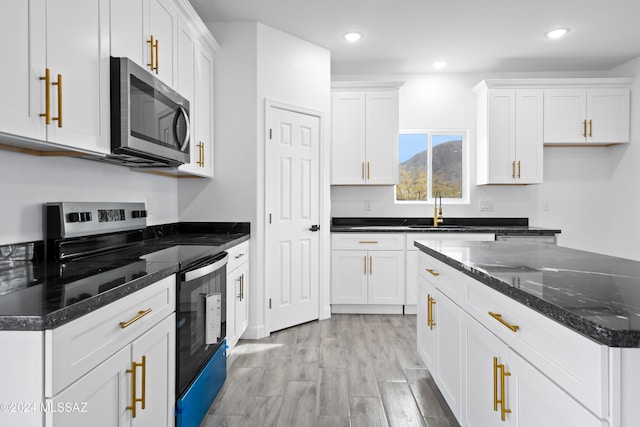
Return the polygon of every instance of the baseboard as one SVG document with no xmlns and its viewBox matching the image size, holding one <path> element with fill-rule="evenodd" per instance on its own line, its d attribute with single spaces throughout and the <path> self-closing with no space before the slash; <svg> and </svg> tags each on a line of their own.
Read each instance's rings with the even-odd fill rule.
<svg viewBox="0 0 640 427">
<path fill-rule="evenodd" d="M 266 331 L 265 325 L 260 325 L 256 326 L 249 326 L 242 335 L 240 339 L 248 339 L 255 340 L 267 337 L 268 335 Z"/>
<path fill-rule="evenodd" d="M 405 305 L 404 308 L 404 314 L 410 314 L 414 315 L 417 314 L 417 305 Z"/>
<path fill-rule="evenodd" d="M 338 304 L 331 305 L 331 312 L 338 314 L 403 314 L 403 305 L 360 305 Z"/>
</svg>

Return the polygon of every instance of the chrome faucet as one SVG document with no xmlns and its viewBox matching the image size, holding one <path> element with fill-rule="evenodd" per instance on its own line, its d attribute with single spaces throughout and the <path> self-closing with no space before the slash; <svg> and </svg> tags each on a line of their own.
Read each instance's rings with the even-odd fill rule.
<svg viewBox="0 0 640 427">
<path fill-rule="evenodd" d="M 437 190 L 434 200 L 433 226 L 436 227 L 444 221 L 443 215 L 442 204 L 442 199 L 441 192 Z M 437 200 L 439 197 L 439 208 Z"/>
</svg>

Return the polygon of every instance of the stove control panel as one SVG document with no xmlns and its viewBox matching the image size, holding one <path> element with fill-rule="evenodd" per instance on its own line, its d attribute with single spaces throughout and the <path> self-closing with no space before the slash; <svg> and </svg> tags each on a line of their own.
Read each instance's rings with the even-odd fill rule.
<svg viewBox="0 0 640 427">
<path fill-rule="evenodd" d="M 130 230 L 141 229 L 146 227 L 147 212 L 144 203 L 92 202 L 58 202 L 46 204 L 47 230 L 47 237 L 53 239 L 76 237 Z"/>
</svg>

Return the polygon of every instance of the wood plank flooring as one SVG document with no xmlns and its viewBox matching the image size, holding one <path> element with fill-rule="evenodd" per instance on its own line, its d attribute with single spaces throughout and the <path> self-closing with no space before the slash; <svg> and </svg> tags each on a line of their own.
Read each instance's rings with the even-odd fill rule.
<svg viewBox="0 0 640 427">
<path fill-rule="evenodd" d="M 338 314 L 327 320 L 315 321 L 273 333 L 270 337 L 260 340 L 241 340 L 228 358 L 228 379 L 200 427 L 226 426 L 235 427 L 273 426 L 284 427 L 342 427 L 412 427 L 452 427 L 459 426 L 416 351 L 416 315 L 360 315 Z"/>
</svg>

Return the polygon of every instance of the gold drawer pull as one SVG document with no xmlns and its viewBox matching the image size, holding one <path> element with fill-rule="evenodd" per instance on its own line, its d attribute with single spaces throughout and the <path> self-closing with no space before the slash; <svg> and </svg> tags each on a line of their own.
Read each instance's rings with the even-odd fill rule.
<svg viewBox="0 0 640 427">
<path fill-rule="evenodd" d="M 376 244 L 379 242 L 377 241 L 359 241 L 359 244 Z"/>
<path fill-rule="evenodd" d="M 128 321 L 126 322 L 120 322 L 120 325 L 121 329 L 124 329 L 140 319 L 151 312 L 153 308 L 148 308 L 150 309 L 139 311 L 137 315 Z"/>
<path fill-rule="evenodd" d="M 58 108 L 58 117 L 52 117 L 51 120 L 58 122 L 58 127 L 61 128 L 63 127 L 63 98 L 62 75 L 58 73 L 56 82 L 52 82 L 51 85 L 58 86 L 58 96 L 57 100 Z"/>
<path fill-rule="evenodd" d="M 583 121 L 583 137 L 587 138 L 587 123 L 586 119 L 584 120 Z"/>
<path fill-rule="evenodd" d="M 430 330 L 432 330 L 435 325 L 436 327 L 436 323 L 433 318 L 433 307 L 436 303 L 435 299 L 429 294 L 428 295 L 427 320 L 428 320 L 427 324 L 428 324 Z"/>
<path fill-rule="evenodd" d="M 511 331 L 516 332 L 518 331 L 519 327 L 518 325 L 513 325 L 509 323 L 503 319 L 501 314 L 495 313 L 494 313 L 490 311 L 487 313 L 496 320 L 511 330 Z"/>
<path fill-rule="evenodd" d="M 131 405 L 124 409 L 132 411 L 132 418 L 136 418 L 137 414 L 136 407 L 136 403 L 139 402 L 141 403 L 141 409 L 144 410 L 146 405 L 146 356 L 142 356 L 142 361 L 143 362 L 139 363 L 132 361 L 130 370 L 126 370 L 126 373 L 130 373 L 132 376 L 132 380 Z M 137 371 L 138 366 L 142 368 L 142 395 L 139 399 L 136 395 L 137 387 L 137 379 L 136 381 Z"/>
<path fill-rule="evenodd" d="M 50 95 L 50 69 L 46 67 L 45 72 L 45 76 L 38 78 L 45 81 L 45 113 L 40 113 L 39 117 L 45 117 L 45 124 L 48 125 L 51 123 Z"/>
<path fill-rule="evenodd" d="M 426 269 L 427 273 L 428 272 L 435 277 L 439 276 L 439 273 L 432 269 Z"/>
</svg>

